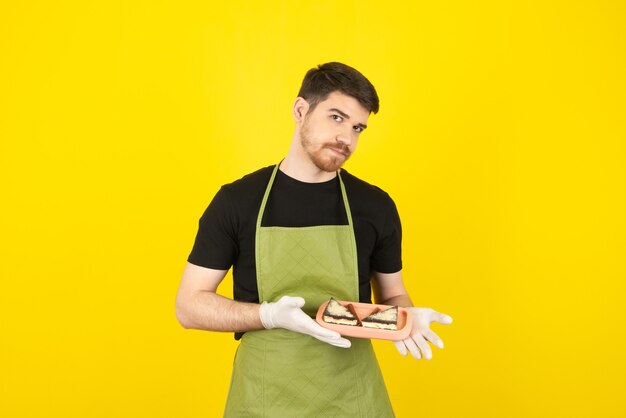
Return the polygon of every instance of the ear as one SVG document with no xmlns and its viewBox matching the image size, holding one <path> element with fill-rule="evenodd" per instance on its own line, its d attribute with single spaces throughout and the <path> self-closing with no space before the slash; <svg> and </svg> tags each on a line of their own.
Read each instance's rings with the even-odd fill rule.
<svg viewBox="0 0 626 418">
<path fill-rule="evenodd" d="M 309 109 L 309 104 L 305 99 L 301 97 L 297 97 L 294 103 L 292 113 L 293 118 L 297 122 L 302 122 Z"/>
</svg>

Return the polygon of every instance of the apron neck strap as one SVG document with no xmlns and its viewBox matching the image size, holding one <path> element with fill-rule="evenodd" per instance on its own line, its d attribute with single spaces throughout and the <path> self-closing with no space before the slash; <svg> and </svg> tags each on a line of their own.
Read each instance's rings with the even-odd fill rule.
<svg viewBox="0 0 626 418">
<path fill-rule="evenodd" d="M 272 186 L 279 168 L 280 163 L 277 163 L 274 168 L 267 186 L 265 191 L 259 212 L 257 219 L 256 229 L 260 228 L 261 226 L 262 219 Z M 339 180 L 342 197 L 348 221 L 348 224 L 351 228 L 353 225 L 351 212 L 347 197 L 347 195 L 343 181 L 341 177 L 340 170 L 337 171 L 337 176 Z"/>
</svg>

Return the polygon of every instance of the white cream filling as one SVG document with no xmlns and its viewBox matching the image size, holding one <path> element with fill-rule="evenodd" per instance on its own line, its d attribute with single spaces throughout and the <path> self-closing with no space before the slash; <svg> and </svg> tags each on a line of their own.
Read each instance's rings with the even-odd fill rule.
<svg viewBox="0 0 626 418">
<path fill-rule="evenodd" d="M 396 324 L 385 324 L 374 322 L 362 322 L 363 327 L 381 329 L 394 330 L 398 329 Z"/>
<path fill-rule="evenodd" d="M 323 318 L 325 322 L 338 324 L 345 325 L 356 325 L 357 323 L 356 319 L 351 319 L 353 320 L 347 319 L 340 319 L 328 316 L 324 316 Z"/>
</svg>

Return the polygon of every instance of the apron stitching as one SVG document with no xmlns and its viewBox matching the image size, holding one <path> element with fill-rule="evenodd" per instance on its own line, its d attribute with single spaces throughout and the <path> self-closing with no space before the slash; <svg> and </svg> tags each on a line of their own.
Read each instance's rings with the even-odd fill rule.
<svg viewBox="0 0 626 418">
<path fill-rule="evenodd" d="M 357 401 L 359 417 L 362 417 L 361 404 L 362 393 L 361 382 L 359 378 L 359 376 L 355 368 L 355 384 L 357 387 L 357 393 L 358 401 Z M 356 357 L 356 351 L 353 351 L 352 353 L 354 361 L 359 361 Z"/>
<path fill-rule="evenodd" d="M 341 394 L 343 389 L 347 388 L 346 387 L 350 388 L 349 387 L 354 384 L 350 382 L 346 382 L 344 386 L 340 388 L 336 392 L 333 397 L 325 397 L 326 399 L 329 403 L 337 399 Z M 336 414 L 335 414 L 332 416 L 336 416 Z"/>
<path fill-rule="evenodd" d="M 310 253 L 312 252 L 304 246 L 300 244 L 301 240 L 296 243 L 294 239 L 294 245 L 301 249 L 305 252 L 305 256 L 304 256 L 298 258 L 292 255 L 291 251 L 287 253 L 283 259 L 287 259 L 287 255 L 295 263 L 301 266 L 304 259 L 307 258 L 312 259 L 316 264 L 328 273 L 332 273 L 334 269 L 326 267 L 326 263 L 322 262 Z M 350 256 L 350 250 L 344 250 L 342 258 L 346 258 Z M 349 267 L 349 273 L 352 274 L 354 273 L 351 263 L 345 267 Z M 276 287 L 280 282 L 273 283 L 272 288 Z M 292 269 L 296 267 L 294 266 Z"/>
<path fill-rule="evenodd" d="M 312 404 L 312 402 L 321 392 L 322 391 L 318 390 L 317 394 L 310 399 L 307 398 L 303 391 L 301 387 L 296 387 L 294 384 L 294 386 L 300 394 L 305 395 L 300 397 L 306 397 L 308 402 L 307 406 Z M 299 369 L 298 370 L 301 374 L 297 377 L 305 377 L 307 382 L 312 383 L 313 383 L 313 379 L 322 371 L 320 370 L 311 377 L 306 375 L 306 374 Z M 291 403 L 296 398 L 292 398 L 290 402 Z M 303 388 L 306 385 L 302 385 Z"/>
<path fill-rule="evenodd" d="M 264 418 L 265 416 L 265 410 L 266 400 L 265 387 L 266 383 L 265 380 L 266 372 L 265 374 L 266 366 L 266 362 L 267 352 L 266 347 L 267 343 L 263 343 L 263 372 L 261 384 L 261 397 L 262 413 Z"/>
</svg>

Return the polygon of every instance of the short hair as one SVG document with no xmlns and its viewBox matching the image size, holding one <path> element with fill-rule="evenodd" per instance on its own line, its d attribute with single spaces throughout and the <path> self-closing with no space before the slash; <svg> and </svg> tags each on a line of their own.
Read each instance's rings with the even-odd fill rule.
<svg viewBox="0 0 626 418">
<path fill-rule="evenodd" d="M 379 109 L 379 99 L 376 90 L 369 80 L 358 71 L 350 66 L 337 62 L 329 62 L 318 66 L 309 70 L 306 74 L 302 83 L 298 96 L 304 98 L 309 104 L 309 110 L 313 110 L 320 102 L 326 100 L 329 94 L 333 92 L 338 91 L 354 98 L 366 109 L 370 112 L 377 113 Z"/>
</svg>

